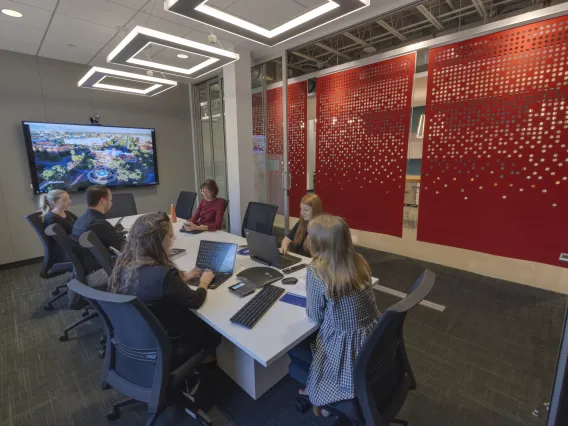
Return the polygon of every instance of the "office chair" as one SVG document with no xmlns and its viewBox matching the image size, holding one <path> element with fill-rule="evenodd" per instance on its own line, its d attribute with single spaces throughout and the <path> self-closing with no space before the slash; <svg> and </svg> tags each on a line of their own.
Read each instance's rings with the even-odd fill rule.
<svg viewBox="0 0 568 426">
<path fill-rule="evenodd" d="M 114 265 L 114 261 L 109 251 L 92 231 L 87 231 L 80 236 L 79 240 L 79 244 L 85 249 L 89 250 L 94 257 L 100 265 L 105 271 L 109 278 L 112 273 Z"/>
<path fill-rule="evenodd" d="M 177 202 L 175 207 L 176 217 L 188 220 L 187 219 L 191 218 L 194 204 L 197 197 L 197 193 L 185 191 L 181 191 L 178 197 Z"/>
<path fill-rule="evenodd" d="M 274 221 L 278 210 L 278 206 L 255 202 L 249 202 L 244 218 L 242 226 L 242 236 L 245 237 L 245 229 L 254 231 L 268 235 L 272 235 Z"/>
<path fill-rule="evenodd" d="M 410 390 L 416 390 L 416 381 L 405 348 L 403 331 L 405 318 L 409 310 L 425 299 L 433 287 L 436 275 L 426 269 L 414 284 L 410 292 L 405 298 L 386 310 L 368 337 L 357 357 L 354 369 L 355 399 L 340 401 L 323 408 L 338 418 L 333 426 L 387 426 L 392 423 L 407 426 L 409 422 L 395 418 L 402 407 Z M 310 405 L 308 397 L 298 396 L 295 403 L 299 412 L 306 412 Z M 306 375 L 291 363 L 289 371 L 292 377 L 301 382 Z"/>
<path fill-rule="evenodd" d="M 82 262 L 73 247 L 77 245 L 67 233 L 64 230 L 59 224 L 53 224 L 46 228 L 45 233 L 56 241 L 66 254 L 70 260 L 73 266 L 73 277 L 85 283 L 87 274 Z M 60 341 L 66 341 L 70 338 L 68 335 L 69 331 L 86 322 L 98 316 L 97 312 L 89 312 L 88 307 L 82 314 L 82 318 L 64 329 L 63 333 L 59 338 Z M 79 310 L 85 308 L 84 304 L 70 305 L 70 308 L 74 310 Z M 71 301 L 71 296 L 68 292 L 68 296 Z"/>
<path fill-rule="evenodd" d="M 136 215 L 138 214 L 134 197 L 133 193 L 119 193 L 117 194 L 113 194 L 112 205 L 111 209 L 106 215 L 107 219 L 117 218 Z"/>
<path fill-rule="evenodd" d="M 169 337 L 160 322 L 137 297 L 98 291 L 75 280 L 69 282 L 69 288 L 88 300 L 92 307 L 98 311 L 105 324 L 107 347 L 101 378 L 103 390 L 111 387 L 128 397 L 113 405 L 112 411 L 107 415 L 107 420 L 117 420 L 120 416 L 119 408 L 138 402 L 148 403 L 148 418 L 145 425 L 150 426 L 154 424 L 162 412 L 175 401 L 176 397 L 181 397 L 181 389 L 185 384 L 185 378 L 194 373 L 196 369 L 206 357 L 205 351 L 199 352 L 179 367 L 170 372 L 170 364 L 172 356 L 172 347 Z M 205 424 L 212 425 L 208 416 L 197 407 L 193 398 L 184 393 L 183 402 L 190 414 Z"/>
<path fill-rule="evenodd" d="M 55 263 L 53 248 L 54 241 L 50 240 L 46 234 L 41 212 L 36 212 L 24 217 L 38 236 L 42 244 L 44 252 L 44 257 L 40 273 L 40 277 L 44 279 L 48 279 L 73 271 L 73 266 L 71 262 L 63 262 Z M 67 292 L 66 290 L 61 293 L 61 289 L 66 288 L 67 284 L 57 285 L 55 290 L 52 293 L 53 298 L 48 301 L 44 308 L 44 309 L 48 311 L 53 309 L 53 303 L 60 298 L 64 296 Z"/>
</svg>

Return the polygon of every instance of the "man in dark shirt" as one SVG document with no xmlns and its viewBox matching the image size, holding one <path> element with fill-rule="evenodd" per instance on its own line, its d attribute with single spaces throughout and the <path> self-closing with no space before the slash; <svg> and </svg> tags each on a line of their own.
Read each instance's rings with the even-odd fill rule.
<svg viewBox="0 0 568 426">
<path fill-rule="evenodd" d="M 96 185 L 88 188 L 86 192 L 86 199 L 88 208 L 84 214 L 77 219 L 73 227 L 72 238 L 77 242 L 82 234 L 88 231 L 92 231 L 99 239 L 108 250 L 111 247 L 121 251 L 126 241 L 123 235 L 114 228 L 106 219 L 106 215 L 112 206 L 112 194 L 110 190 L 103 186 Z M 83 250 L 81 253 L 85 267 L 90 271 L 100 269 L 100 265 L 88 250 Z"/>
</svg>

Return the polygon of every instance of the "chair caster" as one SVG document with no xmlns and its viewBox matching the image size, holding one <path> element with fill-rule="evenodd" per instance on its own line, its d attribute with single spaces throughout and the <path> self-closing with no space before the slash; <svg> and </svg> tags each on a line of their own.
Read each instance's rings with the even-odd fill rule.
<svg viewBox="0 0 568 426">
<path fill-rule="evenodd" d="M 54 309 L 53 306 L 49 305 L 45 305 L 44 308 L 45 311 L 52 311 Z"/>
<path fill-rule="evenodd" d="M 60 291 L 57 289 L 51 292 L 52 296 L 56 296 L 60 294 Z"/>
<path fill-rule="evenodd" d="M 310 408 L 311 407 L 311 403 L 307 399 L 303 398 L 296 398 L 295 406 L 297 411 L 298 412 L 303 414 L 307 412 Z"/>
<path fill-rule="evenodd" d="M 102 359 L 105 358 L 106 350 L 104 349 L 102 349 L 98 351 L 98 357 Z"/>
<path fill-rule="evenodd" d="M 120 414 L 118 410 L 116 409 L 114 409 L 114 410 L 108 413 L 106 417 L 107 417 L 107 420 L 112 421 L 118 420 L 120 418 Z"/>
<path fill-rule="evenodd" d="M 90 313 L 86 311 L 85 311 L 81 313 L 81 316 L 84 318 L 88 316 L 89 314 L 90 316 Z"/>
<path fill-rule="evenodd" d="M 64 342 L 69 340 L 69 336 L 66 334 L 64 334 L 60 336 L 59 339 L 60 342 Z"/>
<path fill-rule="evenodd" d="M 102 335 L 99 340 L 99 341 L 101 345 L 105 345 L 106 343 L 106 336 L 104 335 Z"/>
</svg>

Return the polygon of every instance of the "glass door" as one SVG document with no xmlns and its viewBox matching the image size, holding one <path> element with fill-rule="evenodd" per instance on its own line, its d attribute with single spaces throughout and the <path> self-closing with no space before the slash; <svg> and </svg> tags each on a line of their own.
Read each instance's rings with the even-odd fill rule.
<svg viewBox="0 0 568 426">
<path fill-rule="evenodd" d="M 199 123 L 196 133 L 196 155 L 199 183 L 207 179 L 215 179 L 219 188 L 219 197 L 228 199 L 226 156 L 224 110 L 224 105 L 222 87 L 222 79 L 215 78 L 198 85 L 194 86 L 194 98 L 197 104 L 195 110 L 199 114 L 195 122 Z M 228 209 L 227 210 L 224 225 L 227 225 Z"/>
</svg>

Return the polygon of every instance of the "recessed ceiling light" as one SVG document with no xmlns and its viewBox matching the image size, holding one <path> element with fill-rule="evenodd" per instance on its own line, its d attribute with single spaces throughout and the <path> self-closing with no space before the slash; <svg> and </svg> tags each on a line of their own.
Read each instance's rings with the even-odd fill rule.
<svg viewBox="0 0 568 426">
<path fill-rule="evenodd" d="M 268 46 L 273 46 L 300 35 L 370 5 L 370 0 L 329 0 L 318 6 L 273 29 L 266 28 L 231 14 L 212 5 L 210 0 L 165 0 L 164 6 L 165 10 L 226 31 Z"/>
<path fill-rule="evenodd" d="M 376 53 L 377 51 L 377 49 L 375 47 L 371 46 L 366 46 L 368 47 L 364 47 L 363 50 L 366 53 Z"/>
<path fill-rule="evenodd" d="M 11 17 L 20 18 L 24 15 L 23 14 L 14 10 L 8 9 L 2 9 L 2 11 L 1 12 L 6 15 Z"/>
<path fill-rule="evenodd" d="M 184 54 L 177 54 L 177 57 L 181 59 L 187 59 L 188 57 L 188 55 Z"/>
</svg>

